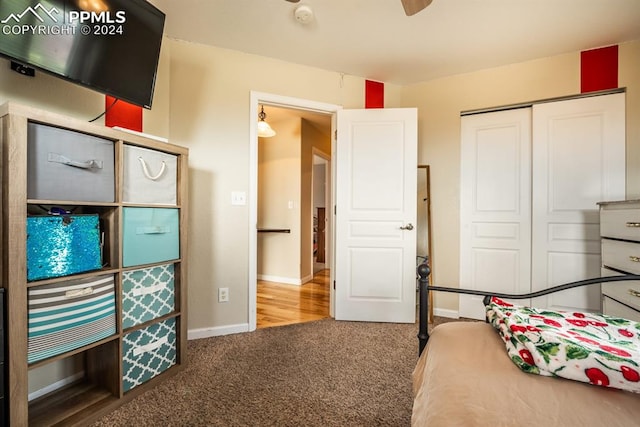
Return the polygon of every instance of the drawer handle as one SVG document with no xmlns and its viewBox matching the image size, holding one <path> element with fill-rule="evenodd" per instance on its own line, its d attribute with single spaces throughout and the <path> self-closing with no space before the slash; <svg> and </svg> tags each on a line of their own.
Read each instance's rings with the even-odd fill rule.
<svg viewBox="0 0 640 427">
<path fill-rule="evenodd" d="M 154 181 L 160 178 L 163 174 L 166 168 L 166 164 L 165 161 L 162 161 L 162 165 L 160 170 L 157 175 L 153 176 L 150 172 L 146 163 L 142 157 L 138 157 L 138 159 L 141 164 L 144 175 L 150 180 Z"/>
<path fill-rule="evenodd" d="M 134 296 L 138 296 L 136 297 L 147 295 L 158 292 L 163 290 L 167 287 L 165 283 L 161 283 L 161 284 L 145 287 L 137 288 L 133 289 L 132 294 Z"/>
<path fill-rule="evenodd" d="M 69 299 L 82 297 L 85 296 L 92 295 L 94 291 L 95 290 L 91 287 L 87 287 L 89 288 L 74 290 L 70 290 L 65 292 L 65 298 Z"/>
<path fill-rule="evenodd" d="M 629 256 L 629 260 L 633 262 L 640 262 L 640 257 L 636 256 Z"/>
<path fill-rule="evenodd" d="M 171 232 L 171 228 L 168 226 L 150 226 L 146 227 L 137 227 L 136 230 L 136 234 L 140 235 L 141 234 L 166 234 Z M 639 261 L 640 263 L 640 258 Z"/>
<path fill-rule="evenodd" d="M 168 338 L 169 337 L 165 336 L 154 342 L 144 345 L 138 346 L 133 349 L 133 355 L 136 357 L 140 356 L 141 354 L 151 352 L 158 349 L 163 345 L 168 344 Z"/>
<path fill-rule="evenodd" d="M 628 291 L 630 295 L 637 297 L 640 297 L 640 291 L 633 289 L 629 289 Z"/>
<path fill-rule="evenodd" d="M 635 228 L 640 228 L 640 222 L 627 222 L 626 225 L 626 227 Z"/>
<path fill-rule="evenodd" d="M 82 162 L 80 161 L 70 159 L 63 155 L 55 153 L 48 153 L 48 161 L 58 163 L 69 166 L 84 169 L 103 169 L 103 162 L 99 160 L 94 159 Z"/>
</svg>

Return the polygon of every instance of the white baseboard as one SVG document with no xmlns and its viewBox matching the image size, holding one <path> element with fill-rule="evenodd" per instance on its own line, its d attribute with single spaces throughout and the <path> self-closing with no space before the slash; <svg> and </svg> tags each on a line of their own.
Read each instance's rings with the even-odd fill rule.
<svg viewBox="0 0 640 427">
<path fill-rule="evenodd" d="M 457 319 L 460 317 L 458 311 L 454 310 L 442 309 L 434 308 L 433 313 L 436 316 Z"/>
<path fill-rule="evenodd" d="M 302 280 L 294 278 L 276 276 L 268 275 L 264 275 L 258 274 L 257 279 L 263 281 L 281 283 L 286 284 L 297 285 L 299 286 L 303 284 Z"/>
<path fill-rule="evenodd" d="M 229 325 L 218 327 L 195 329 L 188 330 L 187 339 L 190 340 L 199 339 L 232 334 L 248 332 L 249 330 L 249 324 L 243 324 Z"/>
<path fill-rule="evenodd" d="M 32 392 L 28 394 L 28 401 L 31 401 L 47 394 L 51 392 L 55 391 L 75 382 L 81 380 L 85 376 L 85 372 L 79 372 L 73 375 L 62 379 L 54 383 L 48 385 L 38 390 Z"/>
</svg>

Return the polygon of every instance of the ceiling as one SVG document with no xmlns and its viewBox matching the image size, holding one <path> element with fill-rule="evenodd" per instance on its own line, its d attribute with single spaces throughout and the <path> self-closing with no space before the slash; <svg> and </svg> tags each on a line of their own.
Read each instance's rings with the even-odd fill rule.
<svg viewBox="0 0 640 427">
<path fill-rule="evenodd" d="M 434 0 L 430 6 L 412 17 L 405 16 L 400 0 L 302 0 L 296 4 L 281 0 L 150 0 L 167 15 L 165 33 L 168 37 L 236 50 L 392 84 L 406 85 L 451 75 L 640 39 L 640 0 Z M 294 10 L 300 5 L 310 6 L 314 17 L 308 25 L 302 25 L 294 18 Z"/>
</svg>

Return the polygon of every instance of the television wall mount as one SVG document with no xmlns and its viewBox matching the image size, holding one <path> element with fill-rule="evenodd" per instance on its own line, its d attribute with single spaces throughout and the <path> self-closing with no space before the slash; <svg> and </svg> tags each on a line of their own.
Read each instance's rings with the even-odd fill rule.
<svg viewBox="0 0 640 427">
<path fill-rule="evenodd" d="M 35 69 L 31 67 L 29 67 L 14 61 L 11 61 L 11 69 L 23 75 L 30 77 L 34 77 L 35 75 Z"/>
</svg>

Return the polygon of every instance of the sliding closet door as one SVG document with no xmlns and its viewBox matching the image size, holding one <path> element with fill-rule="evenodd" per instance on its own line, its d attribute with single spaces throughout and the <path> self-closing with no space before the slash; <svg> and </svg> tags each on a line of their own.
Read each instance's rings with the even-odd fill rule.
<svg viewBox="0 0 640 427">
<path fill-rule="evenodd" d="M 531 242 L 530 238 L 531 186 L 531 118 L 530 107 L 512 110 L 461 117 L 461 206 L 460 287 L 509 293 L 524 293 L 530 290 L 530 266 Z M 485 316 L 481 297 L 460 295 L 459 316 L 481 319 Z"/>
<path fill-rule="evenodd" d="M 625 93 L 533 105 L 532 182 L 532 289 L 537 290 L 571 281 L 600 276 L 600 250 L 598 209 L 597 202 L 607 200 L 621 200 L 625 198 Z M 589 290 L 581 289 L 570 290 L 534 300 L 536 306 L 557 309 L 600 310 L 600 286 L 591 286 Z"/>
</svg>

